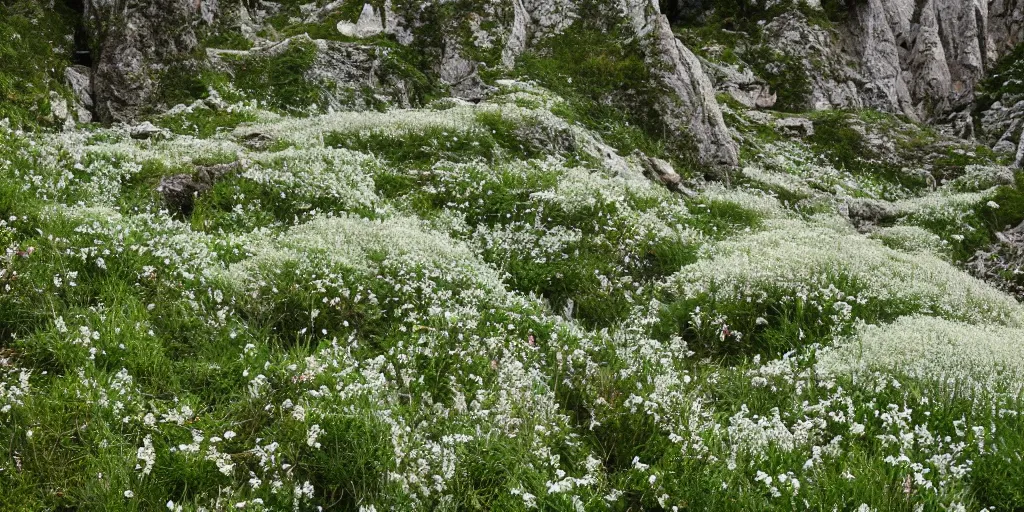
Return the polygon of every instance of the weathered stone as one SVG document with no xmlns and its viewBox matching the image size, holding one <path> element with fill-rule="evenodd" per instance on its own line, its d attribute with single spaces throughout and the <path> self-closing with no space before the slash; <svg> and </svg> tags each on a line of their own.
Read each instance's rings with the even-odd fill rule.
<svg viewBox="0 0 1024 512">
<path fill-rule="evenodd" d="M 810 95 L 805 100 L 805 104 L 789 106 L 808 109 L 853 108 L 863 108 L 864 104 L 859 93 L 857 84 L 861 79 L 854 69 L 849 66 L 847 57 L 841 52 L 841 47 L 834 33 L 809 22 L 800 12 L 788 12 L 772 20 L 764 26 L 765 40 L 772 49 L 790 59 L 795 59 L 803 67 L 805 76 L 810 80 Z"/>
<path fill-rule="evenodd" d="M 194 28 L 199 23 L 216 18 L 217 0 L 127 0 L 116 2 L 105 0 L 85 0 L 84 5 L 85 26 L 98 51 L 92 75 L 92 85 L 97 115 L 102 122 L 132 122 L 146 109 L 153 106 L 157 83 L 156 78 L 165 67 L 188 56 L 198 44 Z"/>
<path fill-rule="evenodd" d="M 855 226 L 862 230 L 866 230 L 876 225 L 895 220 L 898 216 L 898 212 L 892 204 L 887 202 L 868 199 L 851 199 L 846 205 L 846 213 Z"/>
<path fill-rule="evenodd" d="M 312 39 L 305 35 L 299 35 L 279 43 L 257 47 L 247 51 L 211 49 L 207 51 L 210 62 L 214 67 L 231 73 L 235 71 L 235 67 L 253 59 L 270 58 L 281 54 L 296 44 L 307 44 L 315 47 L 316 53 L 312 66 L 306 71 L 305 78 L 311 82 L 322 85 L 323 108 L 336 110 L 347 109 L 369 109 L 383 102 L 405 108 L 410 106 L 410 88 L 401 76 L 386 73 L 385 59 L 392 50 L 381 46 Z"/>
<path fill-rule="evenodd" d="M 164 130 L 147 121 L 138 125 L 131 127 L 129 131 L 130 137 L 137 140 L 145 140 L 164 135 Z"/>
<path fill-rule="evenodd" d="M 355 27 L 357 37 L 366 38 L 376 36 L 384 31 L 384 25 L 381 15 L 374 6 L 368 3 L 364 5 Z"/>
<path fill-rule="evenodd" d="M 1000 154 L 1007 155 L 1015 156 L 1017 152 L 1017 144 L 1011 141 L 1007 140 L 1001 140 L 993 146 L 993 151 Z"/>
<path fill-rule="evenodd" d="M 439 1 L 420 2 L 414 9 L 408 7 L 396 13 L 394 26 L 389 15 L 387 31 L 393 34 L 412 34 L 429 22 L 432 33 L 441 33 L 441 48 L 434 49 L 439 57 L 438 70 L 444 82 L 451 86 L 455 94 L 468 99 L 478 99 L 484 92 L 476 77 L 479 65 L 467 57 L 468 53 L 454 35 L 465 29 L 493 24 L 488 37 L 474 37 L 478 41 L 501 45 L 501 65 L 511 67 L 524 51 L 551 36 L 562 32 L 583 16 L 624 16 L 632 29 L 628 42 L 640 42 L 644 58 L 656 80 L 658 88 L 665 91 L 656 101 L 654 106 L 669 138 L 693 140 L 703 164 L 733 166 L 738 163 L 738 150 L 725 124 L 715 97 L 715 91 L 696 57 L 676 39 L 656 0 L 616 0 L 608 9 L 597 12 L 578 13 L 578 3 L 567 0 L 492 0 L 482 12 L 466 13 L 464 18 L 443 21 L 439 27 L 436 17 L 425 20 L 424 15 Z M 483 23 L 473 16 L 484 16 L 489 23 Z M 421 40 L 409 44 L 422 44 Z"/>
<path fill-rule="evenodd" d="M 479 76 L 477 67 L 477 63 L 465 57 L 464 52 L 459 50 L 458 43 L 450 42 L 446 45 L 439 67 L 440 81 L 449 87 L 453 95 L 464 100 L 477 102 L 483 99 L 491 92 L 491 88 L 487 86 Z"/>
<path fill-rule="evenodd" d="M 357 29 L 356 24 L 350 22 L 342 21 L 337 24 L 337 27 L 336 27 L 340 34 L 347 37 L 353 38 L 357 37 Z"/>
<path fill-rule="evenodd" d="M 75 97 L 75 108 L 77 120 L 82 123 L 90 123 L 92 120 L 92 109 L 94 106 L 92 95 L 90 72 L 88 68 L 83 66 L 71 66 L 65 69 L 65 81 L 71 89 Z"/>
<path fill-rule="evenodd" d="M 645 176 L 652 181 L 662 184 L 671 191 L 680 193 L 689 197 L 695 197 L 696 193 L 684 186 L 682 177 L 675 171 L 672 165 L 668 162 L 659 158 L 649 157 L 639 154 L 638 156 L 643 167 Z"/>
<path fill-rule="evenodd" d="M 765 109 L 774 106 L 777 100 L 777 95 L 770 90 L 767 83 L 753 74 L 749 68 L 742 71 L 731 65 L 714 63 L 704 59 L 700 59 L 703 69 L 711 81 L 716 91 L 728 94 L 733 99 L 745 107 Z"/>
<path fill-rule="evenodd" d="M 1018 300 L 1024 300 L 1024 223 L 997 234 L 997 241 L 989 246 L 979 250 L 966 264 L 967 269 L 978 278 L 983 279 L 1004 290 L 1016 296 Z"/>
<path fill-rule="evenodd" d="M 792 117 L 777 119 L 775 125 L 779 132 L 787 136 L 804 138 L 809 137 L 814 135 L 814 127 L 813 122 L 806 118 Z"/>
<path fill-rule="evenodd" d="M 68 107 L 67 100 L 54 91 L 50 91 L 50 114 L 57 123 L 62 125 L 65 130 L 72 129 L 76 123 Z"/>
<path fill-rule="evenodd" d="M 1021 41 L 1019 20 L 1022 16 L 1015 0 L 868 0 L 853 9 L 843 39 L 847 50 L 856 60 L 865 79 L 865 105 L 888 111 L 902 113 L 923 121 L 957 123 L 961 132 L 971 130 L 962 115 L 953 115 L 968 109 L 974 98 L 975 87 L 997 57 L 1004 54 Z"/>
<path fill-rule="evenodd" d="M 1018 168 L 1024 168 L 1024 131 L 1022 131 L 1021 137 L 1018 143 L 1018 147 L 1016 157 L 1014 162 L 1014 166 Z"/>
<path fill-rule="evenodd" d="M 198 166 L 194 174 L 181 174 L 164 177 L 156 189 L 163 197 L 170 210 L 184 216 L 189 216 L 194 211 L 195 198 L 209 190 L 219 181 L 230 175 L 237 173 L 245 168 L 245 162 L 237 161 L 232 163 L 209 166 Z"/>
</svg>

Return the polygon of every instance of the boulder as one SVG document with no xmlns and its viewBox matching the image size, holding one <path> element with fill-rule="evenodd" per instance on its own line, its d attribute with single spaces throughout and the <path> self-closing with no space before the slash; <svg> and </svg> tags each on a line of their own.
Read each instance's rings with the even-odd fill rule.
<svg viewBox="0 0 1024 512">
<path fill-rule="evenodd" d="M 650 157 L 639 154 L 636 156 L 639 158 L 644 170 L 644 175 L 649 179 L 664 186 L 674 192 L 680 193 L 689 197 L 695 197 L 696 193 L 684 186 L 682 177 L 677 173 L 669 162 L 658 158 Z"/>
<path fill-rule="evenodd" d="M 241 172 L 245 167 L 245 162 L 237 161 L 232 163 L 209 166 L 197 166 L 195 174 L 181 174 L 164 177 L 156 189 L 163 197 L 170 211 L 186 217 L 193 213 L 195 200 L 198 196 L 209 190 L 219 181 L 231 175 Z"/>
<path fill-rule="evenodd" d="M 160 137 L 166 134 L 164 130 L 147 121 L 138 125 L 134 126 L 129 129 L 129 134 L 132 139 L 139 140 L 147 140 L 153 138 Z"/>
<path fill-rule="evenodd" d="M 814 135 L 814 127 L 813 122 L 806 118 L 792 117 L 777 119 L 775 125 L 776 129 L 784 135 L 791 137 L 807 138 Z"/>
<path fill-rule="evenodd" d="M 91 82 L 96 113 L 102 122 L 132 122 L 153 105 L 158 85 L 158 76 L 168 65 L 186 60 L 198 44 L 195 28 L 201 23 L 211 23 L 217 15 L 217 0 L 126 0 L 115 2 L 107 0 L 84 0 L 84 14 L 86 31 L 98 53 L 94 53 L 94 65 Z"/>
<path fill-rule="evenodd" d="M 75 108 L 77 116 L 77 120 L 82 123 L 90 123 L 92 120 L 92 110 L 94 106 L 91 83 L 90 70 L 84 66 L 77 65 L 65 68 L 65 81 L 72 91 L 75 97 Z"/>
</svg>

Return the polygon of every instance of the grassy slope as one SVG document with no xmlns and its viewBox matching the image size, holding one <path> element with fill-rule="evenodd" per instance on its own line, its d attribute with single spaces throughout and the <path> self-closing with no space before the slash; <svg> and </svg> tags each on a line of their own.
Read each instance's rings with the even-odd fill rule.
<svg viewBox="0 0 1024 512">
<path fill-rule="evenodd" d="M 534 77 L 559 93 L 519 84 L 476 106 L 441 103 L 420 110 L 281 117 L 291 104 L 255 72 L 252 89 L 280 102 L 277 114 L 240 104 L 216 112 L 201 108 L 159 120 L 173 135 L 139 142 L 116 130 L 30 135 L 0 126 L 0 287 L 0 509 L 355 509 L 746 510 L 838 509 L 913 510 L 1024 506 L 1020 392 L 1024 310 L 1015 300 L 964 274 L 953 263 L 1019 212 L 1017 187 L 994 187 L 999 169 L 982 155 L 952 152 L 938 169 L 935 191 L 872 157 L 846 114 L 816 117 L 819 139 L 793 141 L 733 110 L 728 117 L 745 137 L 745 169 L 732 190 L 709 184 L 696 199 L 679 197 L 643 180 L 612 176 L 573 141 L 586 129 L 620 149 L 674 156 L 645 126 L 623 127 L 639 111 L 599 108 L 614 90 L 604 79 L 630 71 L 630 58 L 608 47 L 585 58 L 552 50 L 527 57 L 517 74 Z M 240 159 L 246 167 L 198 198 L 190 217 L 168 211 L 155 189 L 161 177 Z M 899 213 L 893 224 L 865 237 L 834 212 L 845 197 L 886 202 Z M 910 147 L 925 135 L 877 113 L 857 118 L 886 130 L 907 130 Z M 575 60 L 572 83 L 552 71 L 560 60 Z"/>
</svg>

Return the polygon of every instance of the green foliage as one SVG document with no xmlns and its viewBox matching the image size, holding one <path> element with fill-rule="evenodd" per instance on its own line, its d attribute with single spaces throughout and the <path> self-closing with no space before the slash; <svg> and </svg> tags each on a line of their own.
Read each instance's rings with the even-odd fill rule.
<svg viewBox="0 0 1024 512">
<path fill-rule="evenodd" d="M 1024 96 L 1024 44 L 1020 44 L 1006 55 L 999 59 L 989 72 L 987 77 L 979 83 L 976 112 L 983 112 L 989 109 L 994 103 L 1003 99 L 1018 96 Z"/>
<path fill-rule="evenodd" d="M 799 58 L 771 49 L 766 43 L 752 47 L 744 55 L 744 59 L 750 64 L 756 75 L 764 79 L 768 83 L 770 90 L 778 94 L 775 109 L 786 112 L 800 112 L 808 110 L 812 86 L 811 79 L 807 70 Z"/>
<path fill-rule="evenodd" d="M 908 222 L 928 229 L 946 240 L 951 240 L 951 255 L 954 261 L 965 262 L 975 255 L 977 251 L 984 248 L 997 241 L 996 234 L 1018 225 L 1024 221 L 1024 194 L 1021 187 L 1019 174 L 1017 186 L 1000 186 L 991 199 L 955 219 L 941 218 L 921 218 L 911 217 Z"/>
<path fill-rule="evenodd" d="M 208 108 L 197 108 L 190 111 L 175 115 L 167 115 L 157 118 L 157 125 L 180 135 L 189 135 L 200 138 L 209 138 L 223 131 L 232 129 L 243 123 L 256 121 L 255 114 L 242 110 L 212 110 Z"/>
<path fill-rule="evenodd" d="M 441 127 L 431 127 L 426 129 L 396 133 L 386 130 L 374 130 L 354 132 L 331 132 L 324 137 L 324 144 L 329 147 L 350 149 L 372 154 L 385 159 L 395 165 L 412 168 L 425 169 L 440 161 L 465 162 L 481 159 L 492 162 L 509 157 L 527 159 L 543 155 L 546 148 L 538 147 L 532 142 L 523 140 L 518 134 L 520 128 L 516 122 L 503 116 L 501 112 L 479 112 L 476 117 L 476 125 L 464 132 L 451 132 Z"/>
<path fill-rule="evenodd" d="M 577 123 L 595 131 L 623 155 L 638 150 L 650 155 L 671 158 L 681 168 L 692 167 L 695 154 L 690 141 L 666 137 L 666 127 L 656 109 L 656 103 L 660 95 L 656 80 L 644 60 L 638 42 L 622 44 L 617 41 L 628 40 L 627 28 L 620 23 L 610 23 L 605 26 L 595 26 L 591 20 L 575 24 L 560 34 L 548 39 L 517 60 L 515 73 L 522 77 L 532 79 L 563 97 L 567 101 L 553 112 L 572 123 Z"/>
<path fill-rule="evenodd" d="M 49 8 L 34 0 L 19 0 L 0 3 L 0 87 L 0 119 L 9 118 L 14 125 L 29 127 L 54 123 L 50 110 L 51 92 L 56 92 L 58 97 L 65 99 L 71 97 L 64 83 L 64 69 L 71 64 L 72 44 L 74 29 L 74 14 L 61 2 Z"/>
<path fill-rule="evenodd" d="M 209 98 L 211 88 L 216 90 L 229 100 L 241 99 L 231 93 L 230 88 L 226 87 L 230 80 L 227 74 L 215 70 L 202 63 L 197 54 L 183 57 L 167 65 L 166 69 L 159 72 L 154 97 L 155 104 L 150 106 L 150 113 L 155 113 L 161 105 L 168 108 L 180 104 L 188 105 L 199 99 Z"/>
<path fill-rule="evenodd" d="M 855 120 L 850 113 L 843 111 L 827 111 L 815 114 L 813 118 L 815 133 L 808 139 L 816 151 L 825 156 L 835 168 L 848 171 L 856 175 L 871 177 L 885 183 L 894 184 L 909 190 L 921 190 L 929 185 L 928 179 L 922 175 L 905 172 L 899 162 L 890 161 L 875 152 L 865 140 L 864 134 L 854 127 Z"/>
<path fill-rule="evenodd" d="M 279 111 L 300 113 L 309 107 L 322 101 L 320 86 L 307 78 L 306 74 L 315 62 L 317 52 L 314 42 L 308 41 L 292 40 L 286 49 L 273 56 L 239 59 L 234 68 L 234 85 L 247 96 L 263 102 L 271 108 Z"/>
</svg>

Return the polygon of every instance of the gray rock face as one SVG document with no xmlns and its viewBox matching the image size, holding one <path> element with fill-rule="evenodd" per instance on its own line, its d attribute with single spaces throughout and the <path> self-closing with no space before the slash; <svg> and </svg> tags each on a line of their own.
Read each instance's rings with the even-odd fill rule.
<svg viewBox="0 0 1024 512">
<path fill-rule="evenodd" d="M 1020 138 L 1024 130 L 1024 97 L 1021 100 L 1007 105 L 1002 102 L 996 102 L 987 110 L 981 113 L 980 118 L 981 131 L 978 135 L 987 142 L 992 143 L 994 148 L 1004 153 L 1015 155 L 1017 151 Z"/>
<path fill-rule="evenodd" d="M 905 115 L 916 121 L 949 124 L 962 136 L 972 136 L 973 124 L 965 113 L 973 102 L 975 87 L 995 61 L 1024 40 L 1024 14 L 1020 0 L 865 0 L 855 5 L 845 23 L 833 31 L 814 25 L 795 11 L 781 15 L 765 24 L 766 39 L 774 50 L 797 59 L 804 65 L 811 89 L 807 107 L 817 109 L 842 108 L 872 108 Z"/>
<path fill-rule="evenodd" d="M 82 123 L 88 123 L 92 121 L 92 110 L 94 106 L 91 83 L 90 70 L 83 66 L 72 66 L 65 69 L 65 81 L 70 87 L 75 96 L 75 108 L 78 121 Z"/>
<path fill-rule="evenodd" d="M 868 0 L 853 11 L 843 35 L 843 43 L 848 52 L 856 58 L 865 81 L 863 97 L 866 105 L 904 114 L 923 121 L 958 121 L 950 116 L 966 109 L 974 99 L 974 89 L 992 63 L 1022 41 L 1021 27 L 1024 17 L 1016 0 Z M 961 131 L 969 129 L 969 123 L 961 123 Z"/>
<path fill-rule="evenodd" d="M 990 0 L 988 6 L 988 38 L 987 45 L 990 61 L 1003 56 L 1013 49 L 1015 45 L 1024 42 L 1024 3 L 1020 0 Z"/>
<path fill-rule="evenodd" d="M 198 44 L 194 29 L 197 24 L 205 20 L 212 21 L 218 11 L 217 0 L 85 0 L 84 5 L 85 24 L 95 47 L 99 48 L 99 55 L 94 55 L 95 62 L 92 79 L 96 113 L 102 122 L 129 122 L 138 117 L 143 108 L 151 104 L 156 87 L 156 75 L 170 63 L 181 59 L 195 49 Z"/>
<path fill-rule="evenodd" d="M 772 49 L 800 63 L 810 81 L 810 95 L 804 108 L 809 109 L 842 108 L 862 108 L 864 104 L 858 90 L 857 83 L 862 81 L 858 74 L 847 65 L 848 58 L 841 52 L 834 33 L 808 22 L 804 16 L 797 12 L 790 12 L 775 18 L 764 26 L 765 37 Z"/>
<path fill-rule="evenodd" d="M 640 32 L 642 38 L 648 34 L 653 42 L 648 50 L 647 61 L 669 93 L 661 97 L 657 108 L 664 122 L 679 136 L 690 135 L 696 144 L 699 156 L 704 163 L 719 166 L 733 167 L 739 163 L 739 154 L 737 146 L 731 137 L 715 97 L 714 89 L 695 55 L 680 42 L 672 32 L 667 17 L 656 15 L 647 33 Z M 657 1 L 652 6 L 657 9 Z"/>
<path fill-rule="evenodd" d="M 702 66 L 712 83 L 716 91 L 728 94 L 732 99 L 749 109 L 764 109 L 773 107 L 777 100 L 777 94 L 771 91 L 767 83 L 753 74 L 749 68 L 742 71 L 731 65 L 720 65 L 704 59 L 700 59 Z"/>
<path fill-rule="evenodd" d="M 1024 132 L 1022 132 L 1020 140 L 1018 143 L 1018 148 L 1014 164 L 1015 168 L 1024 168 Z"/>
<path fill-rule="evenodd" d="M 702 161 L 710 165 L 736 166 L 738 159 L 738 150 L 727 129 L 716 101 L 714 89 L 697 58 L 676 39 L 656 0 L 616 0 L 608 12 L 615 16 L 622 16 L 631 26 L 635 40 L 641 42 L 645 60 L 665 93 L 655 106 L 671 136 L 693 140 Z M 511 67 L 522 53 L 546 38 L 562 32 L 583 16 L 607 16 L 609 13 L 577 13 L 578 3 L 567 0 L 489 0 L 482 9 L 463 20 L 452 20 L 450 26 L 430 26 L 431 30 L 441 33 L 439 73 L 459 97 L 474 100 L 486 92 L 477 81 L 476 65 L 454 37 L 460 27 L 469 28 L 473 33 L 477 49 L 501 48 L 501 65 Z M 407 8 L 396 13 L 394 25 L 387 30 L 396 35 L 414 33 L 427 22 L 420 17 L 430 5 L 444 3 L 435 0 L 421 3 L 414 9 Z M 411 44 L 422 44 L 412 39 Z"/>
<path fill-rule="evenodd" d="M 255 59 L 269 58 L 285 52 L 293 44 L 302 43 L 313 44 L 316 49 L 316 58 L 304 77 L 311 82 L 323 84 L 322 94 L 326 103 L 320 107 L 337 110 L 346 109 L 367 109 L 383 103 L 406 108 L 410 107 L 410 94 L 408 84 L 399 76 L 386 72 L 387 48 L 370 45 L 311 39 L 305 35 L 299 35 L 276 44 L 257 47 L 247 51 L 208 49 L 207 53 L 211 64 L 216 68 L 232 73 L 236 65 Z"/>
</svg>

